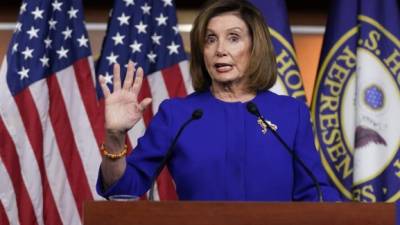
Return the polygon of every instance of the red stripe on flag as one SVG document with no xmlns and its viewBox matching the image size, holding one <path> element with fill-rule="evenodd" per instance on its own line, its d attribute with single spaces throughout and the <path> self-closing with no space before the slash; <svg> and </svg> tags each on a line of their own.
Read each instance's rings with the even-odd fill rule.
<svg viewBox="0 0 400 225">
<path fill-rule="evenodd" d="M 172 182 L 172 178 L 167 168 L 168 167 L 164 167 L 157 180 L 159 197 L 160 197 L 160 200 L 177 200 L 178 198 L 175 189 L 174 185 Z"/>
<path fill-rule="evenodd" d="M 182 74 L 180 69 L 179 64 L 175 64 L 170 67 L 162 69 L 161 71 L 164 81 L 166 87 L 169 95 L 169 97 L 183 97 L 187 95 L 184 83 Z M 170 173 L 166 167 L 164 167 L 157 180 L 159 197 L 160 197 L 160 200 L 174 200 L 178 199 L 174 185 Z"/>
<path fill-rule="evenodd" d="M 4 205 L 3 207 L 1 200 L 0 202 L 0 224 L 4 225 L 8 225 L 10 224 L 6 213 L 5 212 Z"/>
<path fill-rule="evenodd" d="M 98 144 L 100 144 L 104 135 L 104 110 L 98 102 L 97 104 L 97 98 L 94 84 L 93 83 L 92 76 L 89 63 L 88 58 L 84 58 L 79 60 L 75 62 L 73 66 L 81 96 L 84 105 L 90 121 L 91 126 L 93 130 Z"/>
<path fill-rule="evenodd" d="M 43 194 L 44 206 L 44 221 L 48 224 L 62 224 L 62 222 L 58 211 L 56 205 L 48 180 L 47 175 L 45 168 L 45 164 L 43 158 L 43 139 L 42 126 L 40 120 L 39 114 L 29 89 L 26 89 L 14 97 L 22 119 L 26 133 L 33 149 L 34 153 L 39 169 L 41 177 Z"/>
<path fill-rule="evenodd" d="M 17 154 L 16 149 L 11 137 L 7 131 L 2 119 L 0 117 L 0 135 L 1 139 L 0 144 L 0 157 L 2 158 L 3 162 L 12 182 L 13 187 L 16 197 L 18 212 L 19 221 L 21 225 L 30 224 L 37 224 L 37 222 L 32 203 L 23 180 L 22 178 L 20 162 Z"/>
<path fill-rule="evenodd" d="M 145 98 L 148 97 L 152 97 L 150 90 L 150 86 L 147 79 L 143 79 L 142 86 L 139 94 L 138 99 L 139 102 Z M 144 111 L 143 115 L 143 119 L 146 127 L 149 125 L 150 121 L 153 116 L 153 112 L 151 106 L 148 106 L 146 110 Z"/>
<path fill-rule="evenodd" d="M 55 75 L 51 75 L 47 80 L 50 96 L 50 102 L 49 111 L 58 147 L 64 164 L 68 179 L 79 213 L 82 219 L 82 207 L 84 201 L 93 199 L 89 186 L 89 184 L 84 169 L 73 134 L 73 130 L 70 124 L 71 122 L 68 116 L 64 100 L 60 88 L 59 84 Z M 72 122 L 75 118 L 71 118 Z"/>
<path fill-rule="evenodd" d="M 187 95 L 183 78 L 179 65 L 180 64 L 175 64 L 170 67 L 162 69 L 162 75 L 170 97 L 183 97 Z"/>
</svg>

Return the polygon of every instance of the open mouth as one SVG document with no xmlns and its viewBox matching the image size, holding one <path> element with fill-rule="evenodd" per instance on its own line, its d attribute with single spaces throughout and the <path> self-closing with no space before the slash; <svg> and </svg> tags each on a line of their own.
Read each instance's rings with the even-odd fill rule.
<svg viewBox="0 0 400 225">
<path fill-rule="evenodd" d="M 214 66 L 218 72 L 223 72 L 230 71 L 232 69 L 232 65 L 231 64 L 223 63 L 218 63 L 214 64 Z"/>
</svg>

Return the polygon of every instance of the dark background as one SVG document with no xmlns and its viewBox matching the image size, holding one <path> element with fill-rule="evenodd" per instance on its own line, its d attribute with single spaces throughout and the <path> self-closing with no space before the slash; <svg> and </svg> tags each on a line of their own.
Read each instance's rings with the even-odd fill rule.
<svg viewBox="0 0 400 225">
<path fill-rule="evenodd" d="M 288 9 L 289 21 L 291 25 L 325 25 L 327 12 L 328 12 L 329 0 L 286 0 L 287 7 Z M 95 21 L 103 21 L 107 17 L 106 13 L 98 19 L 96 15 L 100 12 L 107 12 L 112 7 L 114 0 L 83 0 L 85 10 L 88 14 L 87 18 L 88 22 Z M 21 3 L 21 0 L 0 0 L 0 11 L 2 12 L 0 15 L 0 22 L 15 22 L 18 15 L 19 7 Z M 192 10 L 196 11 L 202 6 L 205 0 L 174 0 L 177 10 L 180 11 Z"/>
<path fill-rule="evenodd" d="M 288 10 L 289 21 L 290 25 L 300 25 L 321 26 L 325 26 L 329 5 L 329 0 L 286 0 L 286 3 Z M 89 22 L 106 22 L 108 17 L 108 12 L 112 7 L 114 0 L 83 0 L 83 5 L 84 5 L 86 21 Z M 206 0 L 174 0 L 178 13 L 185 14 L 184 19 L 180 18 L 178 22 L 185 23 L 191 23 L 196 14 L 196 10 L 200 8 Z M 0 22 L 15 22 L 17 18 L 21 0 L 0 0 Z"/>
<path fill-rule="evenodd" d="M 323 10 L 327 9 L 328 5 L 328 1 L 324 0 L 286 0 L 289 9 L 300 10 L 298 9 L 317 10 Z M 177 8 L 197 8 L 201 6 L 204 0 L 175 0 L 175 5 L 176 3 Z M 99 5 L 107 7 L 111 7 L 113 0 L 83 0 L 84 6 L 99 7 Z M 21 2 L 20 0 L 0 0 L 0 6 L 19 6 Z M 269 0 L 264 0 L 267 1 Z"/>
<path fill-rule="evenodd" d="M 328 1 L 324 0 L 286 0 L 289 10 L 326 10 L 328 6 Z M 193 8 L 195 9 L 201 6 L 204 0 L 175 0 L 175 5 L 176 3 L 177 8 L 189 8 L 189 9 Z M 85 6 L 97 7 L 102 6 L 109 8 L 112 4 L 113 0 L 82 0 Z M 14 6 L 18 7 L 22 1 L 14 0 L 0 0 L 0 6 Z M 267 1 L 269 0 L 264 0 Z"/>
</svg>

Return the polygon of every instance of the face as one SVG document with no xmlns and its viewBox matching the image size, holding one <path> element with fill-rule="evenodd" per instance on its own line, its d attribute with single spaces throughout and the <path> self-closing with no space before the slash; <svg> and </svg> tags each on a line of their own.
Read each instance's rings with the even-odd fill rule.
<svg viewBox="0 0 400 225">
<path fill-rule="evenodd" d="M 245 84 L 245 73 L 250 59 L 252 43 L 250 34 L 247 25 L 238 15 L 233 12 L 228 12 L 211 18 L 208 24 L 205 39 L 205 45 L 203 52 L 204 60 L 207 70 L 211 77 L 212 85 L 223 83 L 235 83 L 240 85 Z"/>
</svg>

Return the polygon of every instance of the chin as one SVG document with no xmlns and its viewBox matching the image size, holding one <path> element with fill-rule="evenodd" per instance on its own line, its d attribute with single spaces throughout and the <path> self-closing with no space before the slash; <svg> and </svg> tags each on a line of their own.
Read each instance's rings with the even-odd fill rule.
<svg viewBox="0 0 400 225">
<path fill-rule="evenodd" d="M 233 76 L 226 74 L 220 74 L 216 76 L 214 76 L 214 80 L 217 82 L 232 82 L 236 80 L 238 80 L 241 78 Z"/>
<path fill-rule="evenodd" d="M 214 81 L 217 83 L 227 85 L 232 83 L 236 80 L 235 79 L 231 79 L 225 78 L 227 79 L 215 79 Z"/>
</svg>

